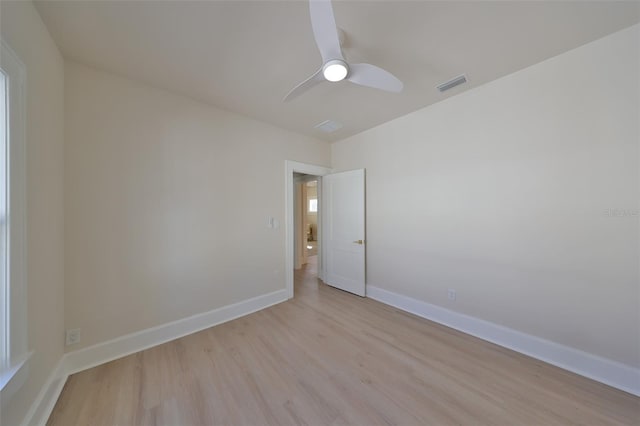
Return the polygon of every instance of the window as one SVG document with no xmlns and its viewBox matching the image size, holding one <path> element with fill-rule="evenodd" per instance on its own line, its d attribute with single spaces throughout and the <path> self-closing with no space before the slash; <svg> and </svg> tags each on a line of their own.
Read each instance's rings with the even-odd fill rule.
<svg viewBox="0 0 640 426">
<path fill-rule="evenodd" d="M 311 212 L 317 212 L 317 199 L 309 199 L 309 204 L 308 211 Z"/>
<path fill-rule="evenodd" d="M 26 364 L 29 354 L 27 350 L 26 281 L 26 238 L 25 137 L 25 102 L 24 98 L 25 74 L 24 66 L 12 50 L 2 41 L 0 45 L 0 389 L 3 399 L 21 386 L 26 374 Z"/>
</svg>

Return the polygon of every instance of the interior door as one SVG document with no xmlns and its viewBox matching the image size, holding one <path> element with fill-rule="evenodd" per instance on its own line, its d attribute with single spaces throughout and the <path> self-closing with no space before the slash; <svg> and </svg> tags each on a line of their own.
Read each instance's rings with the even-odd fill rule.
<svg viewBox="0 0 640 426">
<path fill-rule="evenodd" d="M 326 175 L 322 179 L 323 226 L 324 260 L 324 282 L 335 287 L 365 297 L 365 173 L 364 169 L 350 171 Z"/>
</svg>

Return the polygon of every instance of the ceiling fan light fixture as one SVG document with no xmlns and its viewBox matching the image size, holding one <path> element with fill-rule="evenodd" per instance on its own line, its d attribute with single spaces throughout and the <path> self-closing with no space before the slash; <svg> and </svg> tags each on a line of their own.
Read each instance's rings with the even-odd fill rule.
<svg viewBox="0 0 640 426">
<path fill-rule="evenodd" d="M 345 61 L 336 59 L 328 61 L 323 67 L 323 75 L 326 80 L 332 82 L 338 82 L 345 79 L 348 73 L 348 67 Z"/>
<path fill-rule="evenodd" d="M 335 82 L 346 80 L 357 85 L 397 93 L 403 90 L 403 83 L 395 76 L 389 72 L 372 64 L 360 63 L 347 64 L 342 51 L 341 31 L 336 26 L 332 4 L 332 0 L 309 0 L 309 8 L 313 34 L 322 59 L 322 67 L 309 77 L 297 85 L 283 98 L 283 102 L 290 101 L 315 86 L 326 81 Z"/>
</svg>

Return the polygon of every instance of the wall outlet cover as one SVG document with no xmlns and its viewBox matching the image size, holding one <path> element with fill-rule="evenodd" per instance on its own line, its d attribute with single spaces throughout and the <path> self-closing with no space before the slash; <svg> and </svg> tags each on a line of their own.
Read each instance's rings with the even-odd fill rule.
<svg viewBox="0 0 640 426">
<path fill-rule="evenodd" d="M 448 299 L 453 300 L 453 301 L 456 300 L 456 291 L 453 289 L 448 289 L 447 292 Z"/>
<path fill-rule="evenodd" d="M 78 329 L 70 329 L 66 331 L 66 337 L 65 341 L 66 345 L 71 345 L 76 344 L 80 342 L 81 334 L 81 329 L 77 328 Z"/>
</svg>

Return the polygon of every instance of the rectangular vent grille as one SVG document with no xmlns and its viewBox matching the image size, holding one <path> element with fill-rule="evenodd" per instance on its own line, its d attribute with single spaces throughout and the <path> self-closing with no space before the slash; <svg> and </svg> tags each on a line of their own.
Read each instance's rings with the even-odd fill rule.
<svg viewBox="0 0 640 426">
<path fill-rule="evenodd" d="M 437 88 L 440 92 L 444 92 L 452 88 L 467 82 L 466 76 L 465 75 L 461 75 L 457 77 L 437 86 Z"/>
<path fill-rule="evenodd" d="M 314 127 L 326 133 L 331 133 L 343 127 L 342 124 L 332 120 L 327 120 L 315 126 Z"/>
</svg>

